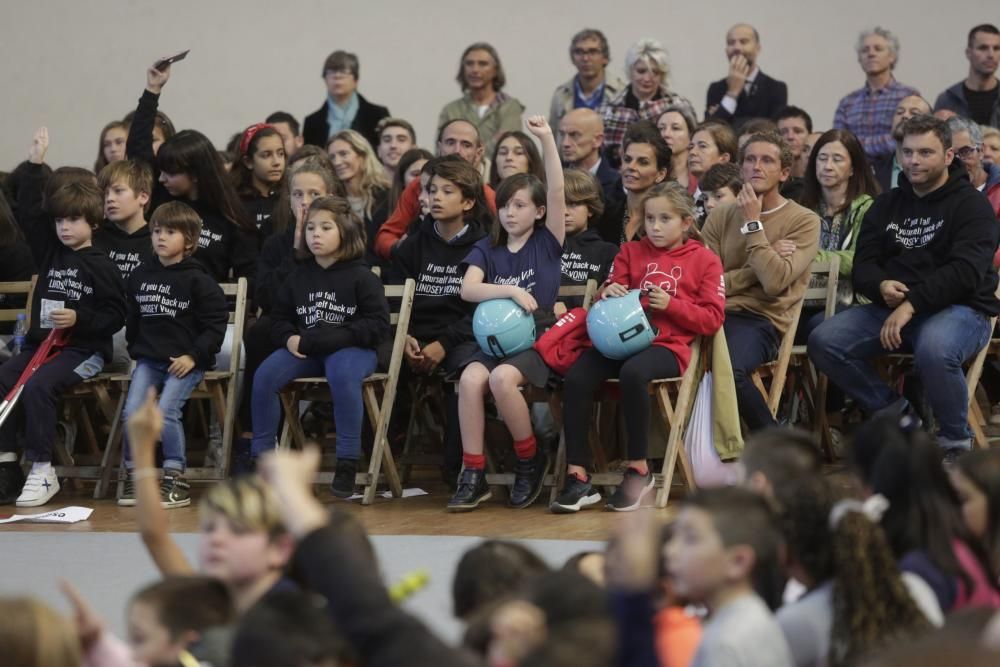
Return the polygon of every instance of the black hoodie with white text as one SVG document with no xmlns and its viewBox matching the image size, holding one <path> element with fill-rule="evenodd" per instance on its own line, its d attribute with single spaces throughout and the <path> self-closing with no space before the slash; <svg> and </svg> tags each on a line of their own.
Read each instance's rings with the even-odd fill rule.
<svg viewBox="0 0 1000 667">
<path fill-rule="evenodd" d="M 303 355 L 317 357 L 325 356 L 347 347 L 375 349 L 390 331 L 388 303 L 380 280 L 361 259 L 336 262 L 324 269 L 312 258 L 300 264 L 290 273 L 277 293 L 272 310 L 272 339 L 275 345 L 285 348 L 290 337 L 300 335 L 298 350 Z"/>
<path fill-rule="evenodd" d="M 476 304 L 462 300 L 460 294 L 464 272 L 461 265 L 469 253 L 471 246 L 487 234 L 479 221 L 472 221 L 456 236 L 446 242 L 437 232 L 434 219 L 428 217 L 420 221 L 393 253 L 393 258 L 403 279 L 412 278 L 417 282 L 408 333 L 422 343 L 439 342 L 446 352 L 461 343 L 473 340 L 472 319 Z"/>
<path fill-rule="evenodd" d="M 954 160 L 950 166 L 948 179 L 944 185 L 919 198 L 904 174 L 900 175 L 898 187 L 880 195 L 868 210 L 862 223 L 855 253 L 852 278 L 855 290 L 877 304 L 886 305 L 879 290 L 883 280 L 899 281 L 908 287 L 907 299 L 917 314 L 932 314 L 951 305 L 965 305 L 991 316 L 1000 313 L 1000 303 L 994 295 L 999 281 L 992 263 L 1000 238 L 1000 226 L 987 200 L 969 181 L 966 170 L 959 160 Z"/>
<path fill-rule="evenodd" d="M 129 234 L 110 221 L 106 221 L 93 235 L 93 245 L 108 254 L 109 258 L 118 268 L 124 281 L 128 281 L 131 274 L 140 264 L 150 261 L 154 256 L 149 225 L 144 225 L 133 233 Z"/>
<path fill-rule="evenodd" d="M 615 257 L 620 247 L 604 240 L 596 229 L 589 228 L 565 237 L 561 259 L 561 286 L 584 286 L 592 278 L 600 285 L 605 281 L 613 263 Z M 582 299 L 571 299 L 567 306 L 582 306 Z"/>
<path fill-rule="evenodd" d="M 185 355 L 191 356 L 200 370 L 211 370 L 225 337 L 229 313 L 227 303 L 222 289 L 200 262 L 190 257 L 165 267 L 157 256 L 133 270 L 127 286 L 128 306 L 126 337 L 130 356 L 134 359 L 145 359 L 162 362 Z"/>
</svg>

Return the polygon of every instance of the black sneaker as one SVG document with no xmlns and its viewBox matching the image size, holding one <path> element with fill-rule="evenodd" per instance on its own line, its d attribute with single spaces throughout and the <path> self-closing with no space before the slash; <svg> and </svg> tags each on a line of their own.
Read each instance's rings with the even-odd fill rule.
<svg viewBox="0 0 1000 667">
<path fill-rule="evenodd" d="M 608 501 L 606 507 L 611 510 L 623 512 L 637 510 L 641 505 L 642 501 L 649 492 L 653 490 L 655 483 L 654 477 L 651 470 L 644 475 L 630 467 L 625 471 L 622 482 Z"/>
<path fill-rule="evenodd" d="M 336 497 L 346 499 L 355 494 L 355 482 L 358 469 L 358 461 L 355 459 L 338 459 L 336 467 L 334 479 L 331 486 L 331 492 Z"/>
<path fill-rule="evenodd" d="M 160 483 L 160 488 L 161 504 L 163 508 L 168 509 L 185 507 L 190 505 L 190 485 L 182 476 L 180 472 L 169 470 L 165 471 Z"/>
<path fill-rule="evenodd" d="M 585 481 L 581 480 L 574 474 L 568 474 L 563 489 L 550 506 L 551 512 L 565 514 L 578 512 L 579 510 L 599 503 L 601 499 L 600 493 L 595 490 L 590 482 L 590 475 Z"/>
<path fill-rule="evenodd" d="M 515 479 L 509 495 L 508 506 L 519 509 L 528 507 L 536 500 L 542 489 L 548 467 L 548 456 L 542 448 L 538 446 L 534 457 L 530 459 L 517 459 L 514 468 Z"/>
<path fill-rule="evenodd" d="M 479 504 L 492 498 L 492 494 L 485 478 L 485 471 L 480 469 L 466 468 L 462 472 L 459 478 L 456 492 L 449 501 L 446 509 L 450 512 L 461 512 L 470 511 L 477 508 Z"/>
<path fill-rule="evenodd" d="M 117 506 L 130 507 L 135 506 L 136 502 L 135 484 L 130 473 L 129 473 L 127 478 L 123 482 L 122 491 L 117 500 Z"/>
<path fill-rule="evenodd" d="M 14 504 L 21 493 L 26 479 L 22 469 L 20 463 L 14 461 L 0 463 L 0 505 Z"/>
</svg>

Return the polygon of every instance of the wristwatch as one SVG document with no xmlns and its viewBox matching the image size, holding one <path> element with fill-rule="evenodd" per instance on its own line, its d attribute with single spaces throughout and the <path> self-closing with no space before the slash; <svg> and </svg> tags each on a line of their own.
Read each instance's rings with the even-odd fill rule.
<svg viewBox="0 0 1000 667">
<path fill-rule="evenodd" d="M 760 231 L 764 228 L 762 224 L 759 220 L 754 220 L 747 222 L 740 228 L 740 232 L 744 235 L 746 235 Z"/>
</svg>

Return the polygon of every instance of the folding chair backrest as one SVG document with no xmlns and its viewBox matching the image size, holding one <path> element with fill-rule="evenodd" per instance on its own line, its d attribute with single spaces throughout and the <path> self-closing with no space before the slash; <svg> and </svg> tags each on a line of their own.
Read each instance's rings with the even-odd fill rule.
<svg viewBox="0 0 1000 667">
<path fill-rule="evenodd" d="M 595 279 L 589 279 L 585 285 L 572 285 L 560 286 L 557 296 L 557 302 L 561 302 L 571 298 L 582 298 L 582 307 L 588 311 L 596 295 L 598 284 Z"/>
<path fill-rule="evenodd" d="M 822 300 L 825 305 L 824 310 L 825 318 L 831 317 L 836 313 L 837 298 L 839 282 L 840 260 L 839 256 L 833 255 L 828 261 L 814 261 L 810 267 L 810 281 L 803 298 L 806 301 L 814 302 Z"/>
<path fill-rule="evenodd" d="M 399 374 L 402 362 L 409 322 L 411 316 L 415 290 L 415 280 L 407 279 L 403 285 L 384 285 L 384 293 L 391 306 L 390 323 L 395 327 L 392 352 L 388 370 L 390 381 L 394 383 Z"/>
<path fill-rule="evenodd" d="M 234 325 L 232 350 L 230 368 L 234 372 L 238 369 L 242 346 L 243 331 L 246 318 L 248 283 L 246 278 L 239 278 L 236 283 L 224 283 L 219 284 L 227 298 L 234 298 L 233 306 L 229 313 L 228 323 Z"/>
<path fill-rule="evenodd" d="M 33 275 L 30 281 L 0 282 L 0 295 L 5 296 L 0 312 L 0 322 L 14 322 L 21 313 L 26 315 L 27 324 L 30 328 L 31 302 L 36 281 L 38 275 Z M 10 307 L 11 297 L 25 295 L 25 305 L 21 307 Z"/>
</svg>

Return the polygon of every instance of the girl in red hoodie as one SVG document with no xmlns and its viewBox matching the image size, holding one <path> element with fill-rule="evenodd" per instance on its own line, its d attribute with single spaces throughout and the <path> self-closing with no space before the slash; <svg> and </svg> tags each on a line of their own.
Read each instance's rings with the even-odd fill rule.
<svg viewBox="0 0 1000 667">
<path fill-rule="evenodd" d="M 594 348 L 586 350 L 568 371 L 564 385 L 564 413 L 580 417 L 566 420 L 565 430 L 568 470 L 565 486 L 550 508 L 557 513 L 571 513 L 600 502 L 601 496 L 592 486 L 586 468 L 590 462 L 587 440 L 594 392 L 609 378 L 619 378 L 627 435 L 628 466 L 622 482 L 606 505 L 615 512 L 636 510 L 655 483 L 646 461 L 650 408 L 648 383 L 655 379 L 681 376 L 690 360 L 690 344 L 697 335 L 712 335 L 723 325 L 725 297 L 721 261 L 696 238 L 694 201 L 683 186 L 671 181 L 652 187 L 643 200 L 644 234 L 642 239 L 623 244 L 599 298 L 619 298 L 633 289 L 642 289 L 641 302 L 657 335 L 651 346 L 623 361 L 606 358 Z"/>
</svg>

